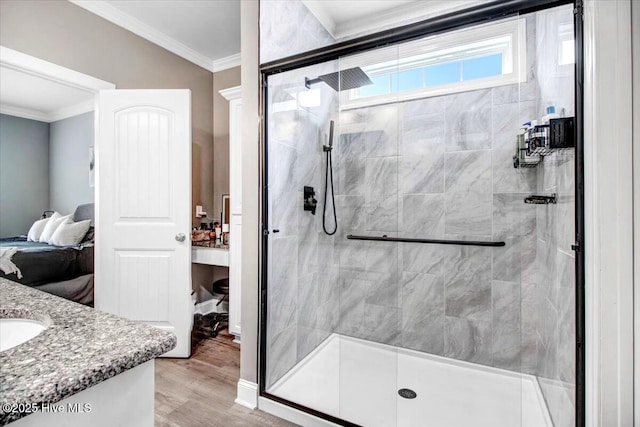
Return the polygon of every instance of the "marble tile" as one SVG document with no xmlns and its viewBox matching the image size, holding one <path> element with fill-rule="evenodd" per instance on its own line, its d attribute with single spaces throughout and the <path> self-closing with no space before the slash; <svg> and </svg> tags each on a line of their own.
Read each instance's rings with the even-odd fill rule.
<svg viewBox="0 0 640 427">
<path fill-rule="evenodd" d="M 296 362 L 297 348 L 296 340 L 297 336 L 296 326 L 292 325 L 278 333 L 268 334 L 267 365 L 267 380 L 268 386 L 272 385 L 294 366 Z"/>
<path fill-rule="evenodd" d="M 302 2 L 283 0 L 268 0 L 268 6 L 260 7 L 260 62 L 264 63 L 332 44 L 335 40 Z"/>
<path fill-rule="evenodd" d="M 364 196 L 365 188 L 365 170 L 364 153 L 365 137 L 360 133 L 348 133 L 340 135 L 337 145 L 334 150 L 335 155 L 334 166 L 334 189 L 338 195 L 355 195 Z M 324 155 L 322 160 L 323 164 L 321 175 L 323 184 L 325 179 L 326 169 L 326 160 Z"/>
<path fill-rule="evenodd" d="M 298 269 L 301 273 L 310 273 L 317 272 L 321 261 L 318 250 L 318 243 L 319 235 L 316 229 L 316 218 L 309 212 L 299 212 L 298 221 Z"/>
<path fill-rule="evenodd" d="M 537 373 L 538 354 L 537 341 L 540 318 L 540 307 L 538 297 L 539 294 L 535 283 L 521 283 L 521 300 L 520 304 L 521 308 L 521 343 L 522 351 L 521 355 L 522 359 L 522 372 L 533 374 Z"/>
<path fill-rule="evenodd" d="M 337 239 L 339 240 L 335 240 L 335 245 L 334 250 L 337 254 L 340 266 L 354 270 L 358 270 L 362 271 L 366 270 L 366 255 L 365 244 L 366 242 L 355 240 Z"/>
<path fill-rule="evenodd" d="M 491 193 L 480 193 L 470 192 L 468 193 L 445 193 L 445 233 L 450 234 L 475 235 L 487 235 L 491 234 L 492 226 L 492 202 Z"/>
<path fill-rule="evenodd" d="M 451 95 L 445 109 L 445 127 L 446 151 L 453 151 L 491 149 L 491 90 L 480 90 Z"/>
<path fill-rule="evenodd" d="M 575 427 L 575 404 L 573 400 L 575 393 L 575 387 L 570 384 L 544 378 L 538 378 L 539 383 L 553 423 L 555 427 Z"/>
<path fill-rule="evenodd" d="M 575 290 L 572 288 L 561 288 L 559 294 L 559 300 L 563 302 L 559 310 L 557 354 L 557 369 L 558 379 L 567 382 L 575 382 L 575 344 L 576 340 L 575 335 Z"/>
<path fill-rule="evenodd" d="M 400 189 L 401 193 L 417 193 L 421 194 L 430 193 L 440 193 L 444 192 L 444 155 L 437 155 L 417 156 L 407 156 L 401 157 L 399 165 Z"/>
<path fill-rule="evenodd" d="M 298 212 L 300 207 L 301 195 L 296 187 L 295 172 L 295 167 L 297 156 L 295 149 L 280 143 L 272 143 L 270 147 L 269 174 L 269 183 L 271 196 L 270 203 L 269 219 L 272 227 L 280 229 L 280 236 L 295 235 L 297 232 L 297 224 Z"/>
<path fill-rule="evenodd" d="M 282 111 L 274 112 L 270 115 L 268 130 L 270 143 L 278 143 L 286 145 L 295 149 L 299 140 L 299 136 L 304 128 L 303 123 L 304 120 L 299 117 L 300 112 L 293 110 L 295 111 Z M 279 91 L 284 95 L 288 93 L 283 90 Z"/>
<path fill-rule="evenodd" d="M 487 193 L 491 192 L 492 187 L 491 178 L 491 151 L 487 150 L 481 150 L 479 151 L 471 151 L 446 153 L 445 158 L 445 188 L 447 192 L 472 192 Z"/>
<path fill-rule="evenodd" d="M 404 118 L 429 115 L 435 114 L 443 112 L 446 106 L 448 96 L 439 96 L 437 97 L 431 97 L 408 101 L 401 104 L 401 113 Z"/>
<path fill-rule="evenodd" d="M 492 327 L 493 339 L 492 343 L 493 353 L 493 360 L 494 366 L 500 367 L 518 372 L 521 370 L 521 357 L 522 353 L 521 342 L 521 302 L 520 284 L 511 282 L 493 281 L 492 290 L 493 311 L 492 316 Z"/>
<path fill-rule="evenodd" d="M 547 298 L 542 301 L 542 328 L 540 332 L 541 346 L 538 362 L 538 375 L 546 378 L 557 379 L 557 360 L 558 356 L 557 347 L 558 342 L 557 313 Z"/>
<path fill-rule="evenodd" d="M 449 316 L 491 322 L 491 248 L 467 246 L 450 246 L 445 249 L 444 275 L 445 285 L 445 314 Z"/>
<path fill-rule="evenodd" d="M 369 242 L 365 241 L 360 241 L 366 253 L 366 271 L 370 273 L 384 273 L 389 274 L 395 272 L 397 272 L 399 264 L 399 244 L 394 242 L 385 242 L 373 241 Z"/>
<path fill-rule="evenodd" d="M 446 316 L 445 319 L 445 347 L 444 356 L 461 360 L 487 365 L 492 365 L 491 336 L 491 321 L 482 321 Z"/>
<path fill-rule="evenodd" d="M 296 363 L 300 362 L 305 357 L 312 351 L 316 348 L 319 343 L 319 336 L 318 332 L 315 328 L 311 328 L 298 325 L 296 333 L 297 333 L 296 346 Z"/>
<path fill-rule="evenodd" d="M 365 157 L 385 157 L 398 155 L 399 136 L 398 108 L 397 104 L 388 104 L 386 105 L 361 108 L 340 113 L 340 125 L 342 130 L 351 133 L 361 133 L 365 142 L 364 147 L 364 153 Z"/>
<path fill-rule="evenodd" d="M 365 300 L 367 304 L 379 306 L 384 306 L 396 308 L 399 307 L 400 289 L 399 273 L 395 270 L 391 270 L 383 273 L 368 273 L 367 276 L 371 284 L 369 289 L 369 293 Z"/>
<path fill-rule="evenodd" d="M 297 311 L 297 288 L 298 284 L 297 257 L 298 242 L 296 237 L 284 237 L 271 240 L 270 263 L 268 270 L 269 277 L 267 293 L 268 297 L 269 317 L 269 324 L 274 327 L 274 332 L 279 332 L 295 324 Z"/>
<path fill-rule="evenodd" d="M 401 338 L 403 347 L 439 355 L 444 355 L 444 289 L 442 276 L 438 275 L 404 272 L 402 276 L 402 284 L 401 303 L 402 311 Z"/>
<path fill-rule="evenodd" d="M 410 116 L 405 116 L 402 121 L 401 128 L 400 154 L 405 157 L 416 156 L 441 155 L 445 152 L 444 135 L 445 125 L 443 112 L 433 113 L 433 114 Z"/>
<path fill-rule="evenodd" d="M 366 230 L 391 231 L 398 231 L 398 157 L 384 157 L 382 158 L 370 158 L 366 159 L 365 177 L 366 185 L 366 194 L 365 198 L 366 214 Z"/>
<path fill-rule="evenodd" d="M 516 238 L 514 239 L 505 239 L 505 247 L 496 247 L 492 249 L 493 263 L 493 279 L 496 280 L 519 283 L 521 280 L 521 238 Z"/>
<path fill-rule="evenodd" d="M 491 89 L 493 98 L 492 99 L 493 105 L 511 104 L 511 103 L 536 101 L 539 95 L 539 86 L 537 80 L 534 75 L 529 75 L 527 81 L 522 83 L 496 87 Z"/>
<path fill-rule="evenodd" d="M 315 329 L 316 325 L 318 301 L 318 285 L 316 273 L 305 274 L 301 273 L 298 277 L 297 290 L 297 318 L 296 325 L 314 329 Z"/>
<path fill-rule="evenodd" d="M 531 234 L 521 238 L 520 242 L 521 250 L 521 281 L 524 283 L 538 283 L 539 272 L 537 258 L 537 234 Z"/>
<path fill-rule="evenodd" d="M 535 205 L 528 205 L 524 203 L 524 198 L 530 194 L 522 193 L 513 193 L 509 194 L 505 193 L 493 193 L 493 237 L 497 239 L 502 239 L 527 236 L 536 233 L 536 210 Z"/>
<path fill-rule="evenodd" d="M 408 272 L 426 273 L 440 275 L 443 273 L 444 253 L 444 249 L 442 245 L 435 245 L 412 243 L 402 243 L 402 270 Z"/>
<path fill-rule="evenodd" d="M 366 331 L 366 339 L 372 341 L 385 344 L 397 346 L 400 342 L 400 310 L 395 307 L 381 306 L 369 304 L 365 304 L 363 326 Z"/>
<path fill-rule="evenodd" d="M 342 334 L 354 337 L 366 339 L 367 332 L 364 326 L 365 298 L 370 294 L 371 283 L 369 281 L 360 279 L 355 274 L 351 274 L 347 271 L 341 269 L 340 274 L 340 298 L 339 302 L 340 312 L 338 332 Z"/>
<path fill-rule="evenodd" d="M 555 205 L 557 209 L 556 217 L 557 219 L 555 225 L 557 228 L 556 234 L 557 238 L 557 247 L 567 253 L 574 253 L 570 246 L 576 241 L 575 232 L 575 197 L 572 193 L 571 195 L 559 195 L 557 204 Z"/>
<path fill-rule="evenodd" d="M 316 188 L 321 188 L 321 175 L 324 171 L 324 163 L 322 154 L 322 144 L 320 136 L 320 129 L 309 120 L 302 124 L 303 130 L 296 144 L 297 153 L 296 172 L 296 180 L 298 189 L 308 186 L 312 186 Z"/>
<path fill-rule="evenodd" d="M 403 198 L 403 218 L 401 230 L 404 235 L 417 238 L 432 238 L 440 236 L 444 233 L 444 197 L 440 194 L 431 194 L 427 195 L 405 195 Z"/>
<path fill-rule="evenodd" d="M 505 149 L 496 149 L 492 150 L 492 161 L 493 191 L 496 193 L 512 193 L 535 192 L 537 188 L 537 168 L 513 168 L 514 147 Z"/>
<path fill-rule="evenodd" d="M 338 219 L 338 230 L 340 235 L 344 236 L 348 234 L 364 234 L 365 230 L 365 221 L 366 217 L 365 212 L 365 197 L 361 196 L 335 196 L 336 212 Z"/>
<path fill-rule="evenodd" d="M 514 148 L 515 137 L 524 123 L 536 119 L 538 111 L 538 105 L 537 101 L 517 101 L 500 105 L 495 105 L 496 87 L 494 90 L 494 100 L 492 122 L 492 134 L 494 138 L 493 148 L 501 149 Z"/>
</svg>

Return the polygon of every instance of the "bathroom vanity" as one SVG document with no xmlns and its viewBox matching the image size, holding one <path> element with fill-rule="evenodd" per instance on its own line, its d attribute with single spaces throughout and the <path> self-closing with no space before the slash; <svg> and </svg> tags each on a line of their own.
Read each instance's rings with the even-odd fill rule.
<svg viewBox="0 0 640 427">
<path fill-rule="evenodd" d="M 0 278 L 0 321 L 5 338 L 11 336 L 12 342 L 1 344 L 0 356 L 0 424 L 18 427 L 48 425 L 83 426 L 154 426 L 154 359 L 176 347 L 176 336 L 157 328 L 118 317 Z"/>
</svg>

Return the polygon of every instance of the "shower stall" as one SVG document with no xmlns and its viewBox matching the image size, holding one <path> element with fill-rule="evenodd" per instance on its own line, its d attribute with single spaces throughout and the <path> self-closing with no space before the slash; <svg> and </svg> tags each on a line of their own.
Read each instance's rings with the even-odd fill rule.
<svg viewBox="0 0 640 427">
<path fill-rule="evenodd" d="M 338 56 L 309 55 L 263 69 L 264 100 L 263 166 L 264 170 L 261 317 L 260 394 L 338 424 L 369 426 L 420 426 L 561 427 L 579 425 L 582 408 L 580 355 L 576 350 L 581 302 L 575 298 L 582 267 L 576 254 L 581 203 L 576 201 L 580 142 L 576 135 L 581 113 L 576 107 L 576 33 L 573 3 L 550 7 L 542 7 L 438 30 L 412 33 L 403 40 L 383 40 Z"/>
</svg>

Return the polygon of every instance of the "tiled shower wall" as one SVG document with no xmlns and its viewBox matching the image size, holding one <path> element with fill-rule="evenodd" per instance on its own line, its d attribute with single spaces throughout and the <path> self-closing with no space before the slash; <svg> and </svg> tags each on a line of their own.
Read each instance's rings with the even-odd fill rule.
<svg viewBox="0 0 640 427">
<path fill-rule="evenodd" d="M 337 64 L 322 64 L 317 66 L 289 72 L 269 78 L 268 146 L 267 150 L 269 187 L 268 212 L 270 235 L 268 251 L 268 317 L 267 332 L 268 364 L 267 385 L 271 385 L 334 331 L 336 326 L 338 301 L 337 287 L 338 269 L 333 256 L 333 239 L 322 232 L 322 207 L 325 160 L 322 145 L 328 143 L 329 121 L 337 117 L 337 93 L 324 84 L 315 86 L 308 92 L 304 85 L 305 77 L 314 78 L 321 74 L 337 71 Z M 315 216 L 303 210 L 303 186 L 313 186 L 319 202 Z M 308 98 L 298 97 L 299 93 L 307 94 Z"/>
<path fill-rule="evenodd" d="M 519 371 L 523 362 L 521 343 L 535 345 L 534 331 L 520 329 L 522 298 L 535 266 L 536 208 L 523 203 L 524 198 L 536 190 L 536 171 L 513 168 L 513 139 L 520 123 L 537 112 L 536 92 L 532 91 L 528 99 L 518 102 L 518 87 L 512 86 L 471 92 L 383 106 L 341 112 L 341 134 L 337 156 L 337 201 L 341 226 L 335 245 L 340 267 L 340 309 L 338 333 L 444 356 Z M 403 236 L 413 238 L 432 238 L 506 241 L 503 248 L 376 242 L 346 240 L 346 234 Z M 532 370 L 535 362 L 527 359 L 527 367 Z"/>
<path fill-rule="evenodd" d="M 559 257 L 557 250 L 547 251 L 549 229 L 541 207 L 523 204 L 524 197 L 545 190 L 540 184 L 570 173 L 569 163 L 547 159 L 540 169 L 513 169 L 514 137 L 522 122 L 539 117 L 549 101 L 559 106 L 568 100 L 546 96 L 567 83 L 539 62 L 544 44 L 535 28 L 546 25 L 544 14 L 527 17 L 527 82 L 522 84 L 346 111 L 337 114 L 337 94 L 321 83 L 321 105 L 302 108 L 299 98 L 290 94 L 307 78 L 335 70 L 334 65 L 322 65 L 269 78 L 269 228 L 280 230 L 269 238 L 268 333 L 268 387 L 333 332 L 536 375 L 556 380 L 560 374 L 548 374 L 546 357 L 568 360 L 567 349 L 549 347 L 571 325 L 570 318 L 548 323 L 544 313 L 555 300 L 545 299 L 543 278 L 555 273 L 542 256 Z M 333 150 L 336 202 L 339 227 L 335 237 L 322 234 L 321 204 L 325 170 L 323 149 L 331 118 L 338 120 L 340 135 Z M 496 248 L 355 241 L 346 239 L 346 234 L 354 234 L 506 241 L 505 248 Z M 319 203 L 317 215 L 302 211 L 302 186 L 314 185 Z M 570 288 L 574 282 L 566 277 L 559 279 Z M 566 205 L 561 214 L 572 220 Z M 547 401 L 558 401 L 547 391 Z"/>
<path fill-rule="evenodd" d="M 547 156 L 538 167 L 537 187 L 540 194 L 557 194 L 558 200 L 556 205 L 537 206 L 537 248 L 538 260 L 535 302 L 531 305 L 530 319 L 537 319 L 537 361 L 536 373 L 555 427 L 567 427 L 575 425 L 574 417 L 575 405 L 575 258 L 571 245 L 575 240 L 575 174 L 574 170 L 575 150 L 569 149 Z M 574 116 L 574 75 L 573 64 L 559 65 L 557 47 L 560 43 L 558 29 L 563 26 L 571 25 L 573 18 L 571 6 L 536 13 L 538 31 L 536 37 L 539 56 L 537 67 L 540 83 L 540 115 L 548 104 L 564 108 L 566 116 Z"/>
</svg>

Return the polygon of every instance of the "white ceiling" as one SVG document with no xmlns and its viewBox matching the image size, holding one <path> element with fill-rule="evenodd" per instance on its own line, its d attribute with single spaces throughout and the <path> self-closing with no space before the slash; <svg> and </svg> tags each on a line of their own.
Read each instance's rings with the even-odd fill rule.
<svg viewBox="0 0 640 427">
<path fill-rule="evenodd" d="M 302 0 L 307 7 L 333 36 L 338 40 L 374 32 L 415 22 L 435 16 L 481 3 L 483 0 L 352 0 L 348 1 L 342 0 Z"/>
<path fill-rule="evenodd" d="M 0 66 L 0 113 L 7 114 L 37 120 L 48 122 L 54 121 L 93 110 L 94 93 L 62 84 L 57 82 L 3 66 Z"/>
<path fill-rule="evenodd" d="M 68 0 L 202 67 L 214 72 L 240 65 L 240 0 Z M 337 41 L 414 22 L 482 2 L 482 0 L 301 0 Z"/>
<path fill-rule="evenodd" d="M 202 67 L 214 72 L 240 65 L 240 0 L 70 0 L 71 2 L 92 12 Z"/>
</svg>

